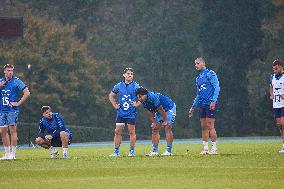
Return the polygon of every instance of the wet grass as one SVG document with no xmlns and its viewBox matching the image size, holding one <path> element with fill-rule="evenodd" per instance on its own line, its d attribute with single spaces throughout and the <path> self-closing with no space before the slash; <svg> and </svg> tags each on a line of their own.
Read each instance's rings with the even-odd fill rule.
<svg viewBox="0 0 284 189">
<path fill-rule="evenodd" d="M 128 146 L 123 145 L 121 149 L 123 156 L 115 158 L 107 157 L 113 151 L 112 147 L 76 147 L 70 148 L 70 159 L 64 159 L 60 158 L 54 159 L 49 159 L 49 154 L 47 150 L 41 149 L 19 149 L 17 155 L 17 160 L 9 161 L 0 161 L 0 184 L 1 188 L 65 188 L 101 188 L 105 189 L 112 188 L 161 188 L 165 189 L 172 188 L 241 188 L 256 189 L 265 188 L 283 188 L 284 184 L 284 155 L 277 153 L 281 146 L 280 142 L 231 142 L 219 143 L 219 155 L 199 155 L 201 148 L 201 144 L 175 144 L 173 148 L 173 156 L 169 157 L 146 157 L 145 154 L 151 149 L 150 145 L 137 145 L 136 150 L 136 157 L 131 158 L 127 157 L 128 151 Z M 165 145 L 160 145 L 160 152 L 164 151 Z"/>
</svg>

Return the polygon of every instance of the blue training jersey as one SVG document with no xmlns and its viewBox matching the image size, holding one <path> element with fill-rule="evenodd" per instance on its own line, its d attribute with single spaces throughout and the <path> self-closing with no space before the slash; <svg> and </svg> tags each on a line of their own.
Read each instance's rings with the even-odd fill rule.
<svg viewBox="0 0 284 189">
<path fill-rule="evenodd" d="M 48 134 L 52 136 L 53 138 L 60 137 L 60 132 L 63 131 L 67 132 L 71 135 L 72 135 L 71 131 L 66 128 L 64 122 L 64 121 L 61 115 L 57 113 L 53 113 L 51 121 L 43 116 L 40 121 L 39 126 L 39 131 L 38 136 L 42 138 L 44 138 L 44 136 Z"/>
<path fill-rule="evenodd" d="M 133 102 L 137 101 L 136 92 L 137 89 L 141 87 L 138 83 L 134 82 L 134 81 L 128 84 L 127 84 L 123 81 L 115 85 L 112 90 L 113 93 L 117 94 L 118 100 L 119 105 L 120 103 L 120 107 L 117 111 L 117 116 L 124 118 L 136 118 L 137 113 L 136 109 L 137 108 L 133 106 Z"/>
<path fill-rule="evenodd" d="M 220 88 L 218 78 L 215 72 L 211 70 L 209 70 L 205 68 L 205 69 L 202 70 L 196 78 L 197 95 L 193 102 L 192 106 L 193 108 L 198 107 L 202 107 L 209 106 L 211 102 L 216 102 L 217 104 L 217 100 L 220 90 Z"/>
<path fill-rule="evenodd" d="M 2 79 L 1 77 L 0 82 L 5 81 L 6 81 L 6 82 L 5 86 L 1 87 L 1 105 L 0 112 L 12 112 L 16 111 L 17 112 L 19 111 L 19 107 L 12 106 L 11 107 L 10 102 L 17 102 L 19 97 L 19 92 L 24 90 L 27 86 L 19 78 L 15 76 L 14 76 L 8 81 L 7 82 L 4 76 Z"/>
<path fill-rule="evenodd" d="M 143 107 L 147 109 L 152 112 L 157 112 L 157 108 L 160 106 L 162 106 L 165 111 L 166 112 L 174 107 L 174 103 L 170 98 L 166 96 L 161 94 L 162 93 L 155 93 L 151 91 L 148 91 L 147 98 L 148 99 L 144 102 L 142 102 Z"/>
</svg>

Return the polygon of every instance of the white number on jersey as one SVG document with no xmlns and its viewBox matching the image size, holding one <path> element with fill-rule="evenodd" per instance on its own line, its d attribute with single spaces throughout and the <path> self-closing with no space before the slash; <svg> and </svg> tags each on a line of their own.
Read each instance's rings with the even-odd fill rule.
<svg viewBox="0 0 284 189">
<path fill-rule="evenodd" d="M 5 105 L 9 105 L 9 98 L 7 97 L 2 97 L 2 104 Z"/>
<path fill-rule="evenodd" d="M 275 75 L 273 75 L 272 82 L 271 82 L 273 89 L 273 93 L 274 97 L 273 102 L 273 108 L 283 108 L 284 106 L 284 99 L 280 98 L 282 97 L 280 96 L 284 94 L 284 78 L 283 76 L 278 79 L 276 79 Z"/>
<path fill-rule="evenodd" d="M 129 109 L 130 106 L 129 103 L 125 102 L 123 104 L 123 110 L 125 110 L 125 111 Z"/>
</svg>

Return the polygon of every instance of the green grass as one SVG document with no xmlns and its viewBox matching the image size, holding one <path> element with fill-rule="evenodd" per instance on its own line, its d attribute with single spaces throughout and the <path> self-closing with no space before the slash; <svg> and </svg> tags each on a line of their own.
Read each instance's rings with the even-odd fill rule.
<svg viewBox="0 0 284 189">
<path fill-rule="evenodd" d="M 281 146 L 280 142 L 231 142 L 219 143 L 219 155 L 199 155 L 201 148 L 201 144 L 175 144 L 173 149 L 174 155 L 170 157 L 146 157 L 145 155 L 150 149 L 150 145 L 137 145 L 136 150 L 136 157 L 132 158 L 126 157 L 111 158 L 107 156 L 113 151 L 112 147 L 76 147 L 70 148 L 71 159 L 49 159 L 49 154 L 47 150 L 41 149 L 19 149 L 17 155 L 17 160 L 11 161 L 0 161 L 0 187 L 4 189 L 29 188 L 62 188 L 66 189 L 77 188 L 101 188 L 105 189 L 112 188 L 118 189 L 123 188 L 160 188 L 164 189 L 173 188 L 196 188 L 200 189 L 205 188 L 236 188 L 261 189 L 284 188 L 284 155 L 278 154 L 278 151 Z M 123 145 L 121 149 L 125 156 L 128 154 L 128 146 Z M 160 145 L 160 151 L 162 153 L 166 146 Z"/>
</svg>

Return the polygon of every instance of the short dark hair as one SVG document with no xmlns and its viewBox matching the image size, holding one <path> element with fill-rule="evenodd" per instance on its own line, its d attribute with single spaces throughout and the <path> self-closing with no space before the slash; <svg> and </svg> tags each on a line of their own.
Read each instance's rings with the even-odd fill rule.
<svg viewBox="0 0 284 189">
<path fill-rule="evenodd" d="M 273 66 L 274 66 L 278 65 L 283 67 L 284 65 L 284 63 L 281 59 L 277 59 L 273 61 Z"/>
<path fill-rule="evenodd" d="M 139 95 L 144 95 L 148 94 L 148 93 L 147 89 L 140 87 L 142 88 L 138 88 L 136 91 L 136 96 Z"/>
<path fill-rule="evenodd" d="M 130 71 L 134 73 L 134 69 L 130 67 L 128 67 L 124 69 L 124 73 L 127 73 L 125 72 Z"/>
<path fill-rule="evenodd" d="M 14 65 L 12 64 L 6 64 L 2 67 L 5 68 L 3 69 L 10 68 L 14 69 Z"/>
<path fill-rule="evenodd" d="M 42 106 L 41 111 L 41 113 L 43 113 L 47 111 L 47 110 L 51 110 L 51 107 L 49 106 Z"/>
<path fill-rule="evenodd" d="M 195 59 L 195 63 L 197 61 L 201 61 L 205 63 L 205 59 L 203 57 L 199 57 Z"/>
</svg>

